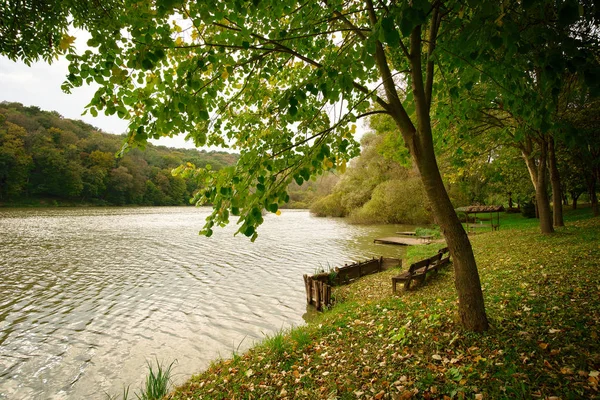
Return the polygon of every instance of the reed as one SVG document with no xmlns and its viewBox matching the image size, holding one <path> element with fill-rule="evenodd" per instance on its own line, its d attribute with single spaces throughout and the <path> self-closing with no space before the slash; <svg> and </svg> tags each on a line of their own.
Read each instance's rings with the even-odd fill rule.
<svg viewBox="0 0 600 400">
<path fill-rule="evenodd" d="M 140 400 L 158 400 L 168 394 L 171 382 L 171 376 L 172 368 L 175 362 L 174 361 L 166 367 L 156 359 L 156 371 L 150 362 L 148 362 L 148 366 L 149 372 L 146 378 L 144 387 L 141 388 L 140 394 L 136 393 L 136 397 Z"/>
</svg>

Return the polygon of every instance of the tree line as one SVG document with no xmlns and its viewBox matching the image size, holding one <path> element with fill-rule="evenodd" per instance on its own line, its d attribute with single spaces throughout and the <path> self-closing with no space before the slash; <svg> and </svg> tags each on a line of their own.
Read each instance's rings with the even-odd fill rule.
<svg viewBox="0 0 600 400">
<path fill-rule="evenodd" d="M 216 170 L 235 163 L 237 155 L 229 153 L 189 149 L 174 149 L 148 144 L 145 150 L 135 149 L 128 152 L 122 157 L 115 157 L 122 147 L 125 136 L 109 134 L 81 121 L 64 118 L 56 112 L 44 111 L 34 106 L 28 107 L 18 103 L 2 102 L 0 106 L 0 204 L 31 204 L 50 203 L 112 205 L 186 205 L 197 189 L 197 183 L 194 179 L 173 175 L 172 170 L 182 164 L 188 163 L 205 168 L 209 165 Z"/>
<path fill-rule="evenodd" d="M 581 197 L 591 204 L 594 214 L 598 215 L 598 186 L 600 159 L 600 103 L 589 100 L 578 104 L 572 104 L 558 116 L 557 127 L 553 135 L 546 133 L 545 146 L 552 144 L 552 152 L 548 151 L 548 161 L 540 173 L 546 175 L 546 185 L 536 193 L 537 172 L 542 154 L 538 141 L 541 136 L 526 136 L 516 143 L 511 135 L 504 135 L 495 127 L 485 127 L 478 135 L 465 136 L 461 129 L 449 129 L 443 140 L 436 141 L 437 158 L 447 191 L 454 207 L 477 204 L 486 205 L 502 205 L 510 211 L 521 212 L 528 217 L 540 217 L 537 205 L 540 194 L 552 199 L 552 216 L 559 222 L 563 205 L 576 208 Z M 429 204 L 410 159 L 396 143 L 398 138 L 390 118 L 384 115 L 374 115 L 368 120 L 371 131 L 361 139 L 362 154 L 352 162 L 345 174 L 327 176 L 306 187 L 305 202 L 316 216 L 344 216 L 357 223 L 390 223 L 421 224 L 434 222 Z M 293 191 L 292 198 L 301 196 Z M 466 125 L 472 129 L 476 122 Z M 529 156 L 524 157 L 523 148 Z M 530 168 L 535 168 L 533 176 Z"/>
</svg>

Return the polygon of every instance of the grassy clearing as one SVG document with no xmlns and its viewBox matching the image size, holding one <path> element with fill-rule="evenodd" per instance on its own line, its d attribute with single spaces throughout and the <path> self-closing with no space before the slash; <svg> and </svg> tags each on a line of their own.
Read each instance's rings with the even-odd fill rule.
<svg viewBox="0 0 600 400">
<path fill-rule="evenodd" d="M 392 399 L 423 398 L 556 398 L 567 399 L 600 398 L 598 383 L 600 366 L 600 218 L 591 218 L 589 209 L 567 213 L 567 226 L 551 236 L 539 235 L 536 223 L 516 215 L 505 215 L 500 231 L 472 236 L 472 241 L 480 272 L 491 329 L 482 335 L 463 331 L 457 321 L 456 298 L 451 267 L 426 281 L 425 285 L 409 292 L 392 295 L 390 278 L 397 270 L 367 277 L 354 284 L 336 289 L 336 297 L 340 302 L 309 325 L 274 335 L 241 356 L 216 362 L 206 371 L 192 378 L 167 397 L 171 399 L 258 399 L 263 398 Z M 441 245 L 412 247 L 403 265 L 435 253 Z"/>
</svg>

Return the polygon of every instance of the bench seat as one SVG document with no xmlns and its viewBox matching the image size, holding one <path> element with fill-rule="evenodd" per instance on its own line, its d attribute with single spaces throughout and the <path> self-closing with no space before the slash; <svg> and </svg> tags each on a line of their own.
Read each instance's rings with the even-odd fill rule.
<svg viewBox="0 0 600 400">
<path fill-rule="evenodd" d="M 425 280 L 427 272 L 433 271 L 437 273 L 440 268 L 450 262 L 450 258 L 449 256 L 442 258 L 444 254 L 448 252 L 448 248 L 446 247 L 440 250 L 439 250 L 437 254 L 429 258 L 414 263 L 410 266 L 408 271 L 403 272 L 396 276 L 392 277 L 392 287 L 394 294 L 396 291 L 398 282 L 404 282 L 404 288 L 409 291 L 412 280 L 417 280 L 422 283 Z"/>
</svg>

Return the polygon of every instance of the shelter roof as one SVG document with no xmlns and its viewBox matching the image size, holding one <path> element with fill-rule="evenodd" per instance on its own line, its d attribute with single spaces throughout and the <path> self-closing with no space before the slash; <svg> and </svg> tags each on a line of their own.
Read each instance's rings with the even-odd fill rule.
<svg viewBox="0 0 600 400">
<path fill-rule="evenodd" d="M 504 211 L 504 207 L 501 205 L 487 205 L 489 206 L 481 205 L 471 205 L 473 206 L 468 206 L 456 208 L 455 211 L 459 212 L 472 213 L 480 213 L 495 212 L 499 212 Z"/>
</svg>

